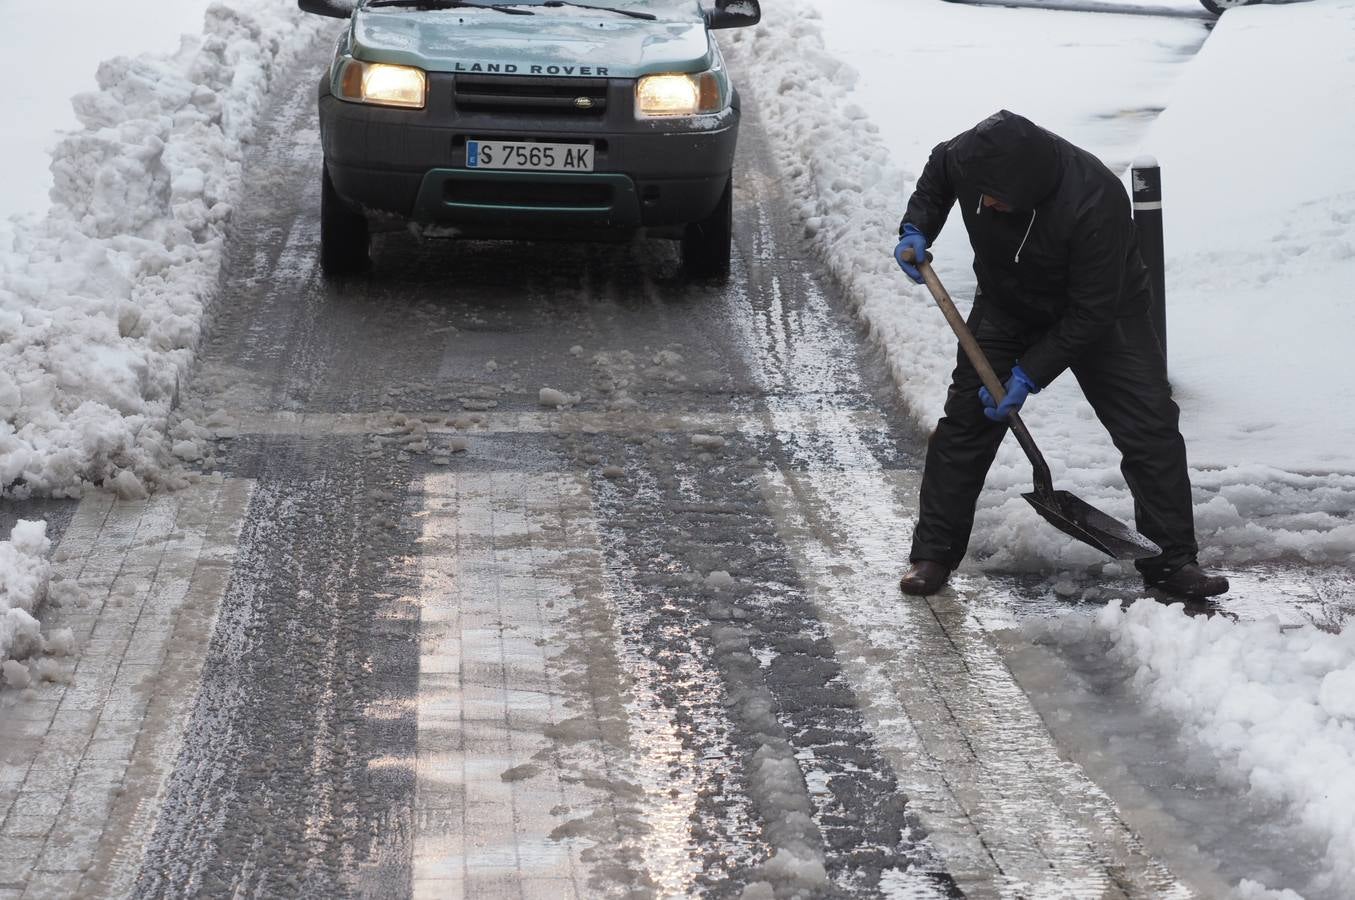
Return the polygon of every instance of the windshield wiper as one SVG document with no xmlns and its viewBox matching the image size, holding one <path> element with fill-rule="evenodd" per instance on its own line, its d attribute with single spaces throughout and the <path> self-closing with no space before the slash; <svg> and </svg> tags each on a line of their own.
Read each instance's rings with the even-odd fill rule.
<svg viewBox="0 0 1355 900">
<path fill-rule="evenodd" d="M 433 10 L 452 9 L 457 8 L 488 9 L 512 15 L 536 15 L 532 11 L 499 4 L 483 4 L 471 2 L 467 0 L 370 0 L 367 8 L 386 7 L 398 7 Z"/>
<path fill-rule="evenodd" d="M 546 0 L 538 5 L 546 7 L 559 7 L 568 6 L 609 12 L 644 20 L 656 20 L 657 16 L 653 14 L 632 10 L 594 5 L 566 0 Z"/>
<path fill-rule="evenodd" d="M 520 8 L 525 5 L 541 6 L 551 8 L 567 6 L 607 12 L 644 20 L 656 21 L 657 15 L 638 11 L 612 7 L 598 6 L 566 0 L 546 0 L 540 3 L 530 4 L 484 4 L 472 2 L 468 0 L 370 0 L 367 8 L 384 7 L 401 7 L 433 10 L 458 8 L 489 9 L 512 15 L 536 15 L 531 10 Z"/>
</svg>

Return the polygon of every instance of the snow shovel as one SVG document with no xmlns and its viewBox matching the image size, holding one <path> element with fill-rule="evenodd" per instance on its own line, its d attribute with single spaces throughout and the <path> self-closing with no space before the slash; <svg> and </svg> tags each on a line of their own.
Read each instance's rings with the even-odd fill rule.
<svg viewBox="0 0 1355 900">
<path fill-rule="evenodd" d="M 1068 492 L 1054 490 L 1050 470 L 1019 414 L 1014 411 L 1008 417 L 1010 426 L 1034 470 L 1034 491 L 1022 495 L 1044 519 L 1066 534 L 1117 559 L 1140 559 L 1161 555 L 1161 548 L 1148 538 Z M 930 265 L 931 253 L 926 253 L 927 259 L 917 264 L 927 286 L 958 338 L 963 349 L 995 401 L 1000 404 L 1005 396 L 1003 387 L 974 336 Z"/>
</svg>

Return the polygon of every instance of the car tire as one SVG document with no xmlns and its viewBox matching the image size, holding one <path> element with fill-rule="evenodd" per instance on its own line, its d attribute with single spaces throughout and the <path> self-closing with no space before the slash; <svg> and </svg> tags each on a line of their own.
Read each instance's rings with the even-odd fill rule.
<svg viewBox="0 0 1355 900">
<path fill-rule="evenodd" d="M 326 167 L 322 166 L 321 226 L 320 247 L 321 267 L 325 276 L 347 276 L 365 271 L 370 264 L 370 238 L 367 220 L 362 214 L 352 210 L 338 196 Z"/>
<path fill-rule="evenodd" d="M 1221 15 L 1227 10 L 1235 7 L 1259 4 L 1262 0 L 1201 0 L 1202 5 L 1206 10 L 1215 15 Z"/>
<path fill-rule="evenodd" d="M 696 278 L 724 280 L 730 271 L 733 226 L 732 219 L 732 175 L 714 211 L 704 219 L 686 226 L 681 242 L 683 267 L 688 275 Z"/>
</svg>

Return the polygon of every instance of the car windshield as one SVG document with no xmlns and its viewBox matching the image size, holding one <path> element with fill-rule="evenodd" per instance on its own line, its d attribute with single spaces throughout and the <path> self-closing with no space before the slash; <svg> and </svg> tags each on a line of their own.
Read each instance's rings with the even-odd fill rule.
<svg viewBox="0 0 1355 900">
<path fill-rule="evenodd" d="M 460 8 L 477 8 L 488 9 L 512 15 L 535 15 L 530 10 L 520 9 L 513 6 L 495 3 L 479 3 L 468 0 L 371 0 L 367 4 L 367 8 L 407 8 L 423 10 L 455 9 Z"/>
</svg>

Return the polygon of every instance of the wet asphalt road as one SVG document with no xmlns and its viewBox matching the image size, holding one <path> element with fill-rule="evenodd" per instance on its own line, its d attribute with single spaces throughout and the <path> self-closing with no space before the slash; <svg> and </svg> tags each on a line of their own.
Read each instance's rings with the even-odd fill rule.
<svg viewBox="0 0 1355 900">
<path fill-rule="evenodd" d="M 884 372 L 839 300 L 831 324 L 850 357 L 828 361 L 813 389 L 753 372 L 742 335 L 755 326 L 776 346 L 813 342 L 798 319 L 806 289 L 832 293 L 817 275 L 753 122 L 744 134 L 736 198 L 740 264 L 730 288 L 685 282 L 671 243 L 422 245 L 402 233 L 379 238 L 370 277 L 328 285 L 315 268 L 319 160 L 310 90 L 283 98 L 250 162 L 251 187 L 234 234 L 225 293 L 183 408 L 189 416 L 224 411 L 240 431 L 207 466 L 257 483 L 192 718 L 136 888 L 138 896 L 409 896 L 415 785 L 410 769 L 376 763 L 411 756 L 417 735 L 412 705 L 419 688 L 418 611 L 409 603 L 421 480 L 432 473 L 576 473 L 594 484 L 604 554 L 618 586 L 619 633 L 635 668 L 632 693 L 684 728 L 669 771 L 699 794 L 689 816 L 687 881 L 667 886 L 679 893 L 739 896 L 789 808 L 779 789 L 750 781 L 747 764 L 761 748 L 815 762 L 827 787 L 814 793 L 801 839 L 820 851 L 833 886 L 823 896 L 871 896 L 887 870 L 923 870 L 940 897 L 954 891 L 870 736 L 759 492 L 762 469 L 826 463 L 810 434 L 746 432 L 772 403 L 809 414 L 862 412 L 880 423 L 869 435 L 880 466 L 913 468 L 920 438 L 893 405 Z M 709 429 L 725 446 L 693 446 L 691 430 L 507 432 L 478 428 L 474 419 L 542 413 L 538 392 L 545 386 L 579 395 L 575 413 L 645 411 L 699 421 L 714 415 L 736 425 Z M 391 428 L 356 435 L 303 425 L 290 434 L 253 432 L 247 423 L 279 414 L 303 417 L 385 416 Z M 453 428 L 413 442 L 401 411 L 438 411 Z M 633 870 L 591 887 L 605 893 L 651 883 L 652 873 Z M 719 592 L 681 573 L 745 575 L 737 589 Z M 771 257 L 755 238 L 769 226 L 783 249 Z M 842 365 L 862 375 L 844 386 L 830 377 Z M 464 422 L 469 449 L 455 442 Z"/>
</svg>

